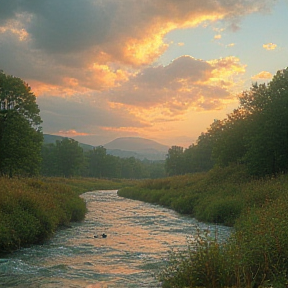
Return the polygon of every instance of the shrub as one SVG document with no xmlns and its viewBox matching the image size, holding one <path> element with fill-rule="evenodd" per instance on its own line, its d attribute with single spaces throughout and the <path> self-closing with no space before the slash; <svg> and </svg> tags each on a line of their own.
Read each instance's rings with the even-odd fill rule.
<svg viewBox="0 0 288 288">
<path fill-rule="evenodd" d="M 79 221 L 85 218 L 86 207 L 85 202 L 70 188 L 64 185 L 48 183 L 33 179 L 14 179 L 0 178 L 0 253 L 14 250 L 20 247 L 35 243 L 41 243 L 52 235 L 59 225 L 64 225 L 72 221 Z"/>
</svg>

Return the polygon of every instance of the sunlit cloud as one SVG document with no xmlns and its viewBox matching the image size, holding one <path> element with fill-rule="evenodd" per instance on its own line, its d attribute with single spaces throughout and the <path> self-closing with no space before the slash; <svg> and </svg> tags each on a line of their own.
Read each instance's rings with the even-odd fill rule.
<svg viewBox="0 0 288 288">
<path fill-rule="evenodd" d="M 269 43 L 267 44 L 263 44 L 263 48 L 267 50 L 275 50 L 277 47 L 277 45 L 273 43 Z"/>
<path fill-rule="evenodd" d="M 131 67 L 140 68 L 144 65 L 151 65 L 170 45 L 164 42 L 165 35 L 172 30 L 199 26 L 197 25 L 224 19 L 231 21 L 235 17 L 261 10 L 267 3 L 261 0 L 250 2 L 237 0 L 232 4 L 227 1 L 200 2 L 195 0 L 181 1 L 170 0 L 144 1 L 142 5 L 137 0 L 118 1 L 114 0 L 104 1 L 97 0 L 77 1 L 64 0 L 60 1 L 42 1 L 35 5 L 30 0 L 16 1 L 12 6 L 5 2 L 1 4 L 0 20 L 0 40 L 3 44 L 2 37 L 6 37 L 8 32 L 14 33 L 18 40 L 13 42 L 13 49 L 2 51 L 6 46 L 0 47 L 0 52 L 4 59 L 13 58 L 19 75 L 28 80 L 41 81 L 46 84 L 57 85 L 59 80 L 63 86 L 72 84 L 62 80 L 65 78 L 77 79 L 79 85 L 98 90 L 102 90 L 106 87 L 113 87 L 126 80 Z M 1 60 L 4 62 L 1 68 L 9 72 L 12 61 Z M 25 62 L 32 63 L 28 74 Z M 113 70 L 114 64 L 118 64 L 118 71 Z M 45 66 L 46 76 L 41 75 Z M 109 67 L 109 70 L 103 70 L 103 65 Z M 20 51 L 25 57 L 18 57 Z M 127 10 L 132 12 L 127 18 Z"/>
<path fill-rule="evenodd" d="M 230 57 L 208 61 L 199 60 L 189 56 L 183 56 L 176 59 L 167 66 L 150 67 L 143 70 L 119 88 L 115 88 L 112 93 L 108 93 L 104 96 L 109 98 L 109 105 L 114 108 L 125 109 L 131 114 L 145 122 L 156 123 L 160 121 L 164 122 L 169 121 L 180 121 L 188 111 L 209 110 L 217 110 L 236 100 L 230 91 L 234 87 L 237 77 L 245 72 L 245 65 L 241 64 L 239 59 L 235 57 Z"/>
<path fill-rule="evenodd" d="M 88 0 L 84 1 L 72 0 L 50 1 L 10 0 L 1 2 L 0 17 L 0 68 L 6 73 L 20 77 L 29 83 L 37 97 L 43 121 L 43 130 L 48 133 L 74 136 L 103 137 L 109 133 L 116 135 L 143 135 L 149 132 L 156 136 L 159 131 L 169 129 L 163 123 L 171 125 L 170 133 L 178 129 L 172 127 L 173 121 L 183 121 L 188 114 L 197 111 L 213 111 L 221 109 L 233 101 L 232 93 L 240 76 L 245 72 L 246 67 L 235 57 L 230 57 L 208 61 L 197 59 L 188 55 L 176 58 L 168 66 L 156 65 L 159 58 L 169 47 L 184 46 L 187 42 L 166 42 L 165 36 L 171 31 L 184 28 L 207 27 L 223 21 L 235 30 L 239 28 L 239 19 L 247 14 L 257 12 L 269 6 L 270 2 L 265 0 L 246 1 L 240 0 L 231 1 L 165 0 L 124 0 Z M 220 39 L 224 28 L 215 28 L 215 40 Z M 276 49 L 273 44 L 264 49 Z M 234 47 L 233 42 L 226 47 Z"/>
<path fill-rule="evenodd" d="M 85 136 L 90 135 L 88 133 L 78 132 L 75 130 L 71 130 L 65 131 L 61 130 L 57 132 L 56 131 L 55 135 L 58 135 L 66 137 L 82 136 Z"/>
<path fill-rule="evenodd" d="M 270 72 L 264 71 L 262 71 L 256 75 L 255 74 L 252 78 L 253 80 L 266 79 L 266 80 L 268 79 L 272 79 L 273 77 L 273 76 Z"/>
<path fill-rule="evenodd" d="M 220 34 L 218 34 L 214 36 L 214 39 L 217 40 L 222 38 L 222 35 Z"/>
</svg>

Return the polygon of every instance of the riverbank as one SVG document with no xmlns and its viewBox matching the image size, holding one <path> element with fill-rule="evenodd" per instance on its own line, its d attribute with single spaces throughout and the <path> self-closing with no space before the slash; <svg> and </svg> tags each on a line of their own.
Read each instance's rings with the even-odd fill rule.
<svg viewBox="0 0 288 288">
<path fill-rule="evenodd" d="M 250 178 L 242 166 L 232 166 L 224 169 L 216 168 L 207 173 L 180 176 L 156 180 L 149 180 L 134 187 L 121 189 L 118 195 L 162 205 L 173 209 L 181 213 L 188 214 L 202 221 L 221 223 L 235 227 L 235 232 L 225 244 L 218 243 L 217 239 L 212 239 L 201 236 L 197 240 L 197 250 L 193 249 L 188 245 L 187 251 L 172 254 L 166 269 L 160 273 L 159 279 L 163 282 L 163 287 L 169 288 L 192 287 L 258 287 L 262 286 L 279 287 L 287 287 L 288 255 L 288 175 L 281 175 L 275 178 L 258 180 Z"/>
<path fill-rule="evenodd" d="M 116 181 L 97 179 L 81 178 L 77 179 L 61 178 L 21 179 L 0 177 L 0 253 L 6 253 L 32 244 L 41 243 L 51 237 L 59 227 L 68 226 L 70 222 L 79 221 L 84 219 L 86 211 L 86 206 L 84 201 L 78 196 L 84 192 L 99 189 L 117 189 L 124 186 L 129 185 L 129 181 Z"/>
</svg>

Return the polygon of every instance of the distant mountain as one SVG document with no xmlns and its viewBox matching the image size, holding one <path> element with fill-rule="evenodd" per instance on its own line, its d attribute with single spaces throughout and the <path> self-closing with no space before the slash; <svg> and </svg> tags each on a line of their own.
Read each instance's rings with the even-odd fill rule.
<svg viewBox="0 0 288 288">
<path fill-rule="evenodd" d="M 104 145 L 103 145 L 106 149 L 107 154 L 123 158 L 135 157 L 137 159 L 144 160 L 144 159 L 156 161 L 161 160 L 165 160 L 169 147 L 152 140 L 147 139 L 138 137 L 125 137 L 121 138 L 118 138 Z M 58 136 L 56 135 L 44 134 L 44 144 L 54 143 L 58 140 L 60 141 L 67 137 Z M 80 147 L 82 147 L 84 151 L 92 150 L 95 146 L 90 145 L 78 142 Z"/>
<path fill-rule="evenodd" d="M 118 138 L 104 145 L 107 150 L 107 154 L 109 154 L 114 156 L 118 156 L 123 158 L 134 157 L 141 160 L 147 159 L 148 160 L 165 160 L 169 147 L 152 140 L 147 139 L 138 137 L 121 137 L 123 138 Z"/>
<path fill-rule="evenodd" d="M 126 151 L 145 152 L 153 153 L 154 152 L 158 152 L 156 153 L 162 152 L 167 153 L 169 147 L 152 140 L 147 139 L 138 137 L 121 137 L 123 138 L 118 138 L 104 145 L 105 149 L 117 149 Z"/>
</svg>

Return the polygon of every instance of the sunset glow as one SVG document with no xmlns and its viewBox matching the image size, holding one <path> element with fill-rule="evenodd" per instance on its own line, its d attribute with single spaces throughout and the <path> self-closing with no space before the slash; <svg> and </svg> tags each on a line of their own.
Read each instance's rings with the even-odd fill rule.
<svg viewBox="0 0 288 288">
<path fill-rule="evenodd" d="M 186 147 L 195 142 L 200 133 L 205 131 L 214 120 L 223 118 L 239 105 L 237 97 L 241 91 L 249 89 L 253 82 L 258 81 L 267 83 L 277 71 L 286 67 L 288 62 L 288 43 L 286 34 L 288 5 L 286 0 L 224 1 L 203 1 L 149 0 L 141 2 L 135 0 L 119 1 L 113 0 L 105 1 L 95 0 L 73 1 L 66 0 L 56 1 L 44 1 L 34 6 L 29 1 L 23 0 L 14 5 L 1 4 L 0 17 L 0 69 L 6 73 L 22 78 L 30 85 L 37 98 L 43 121 L 43 133 L 72 137 L 78 141 L 96 146 L 104 144 L 118 137 L 137 136 L 152 139 L 167 145 L 178 145 Z"/>
</svg>

